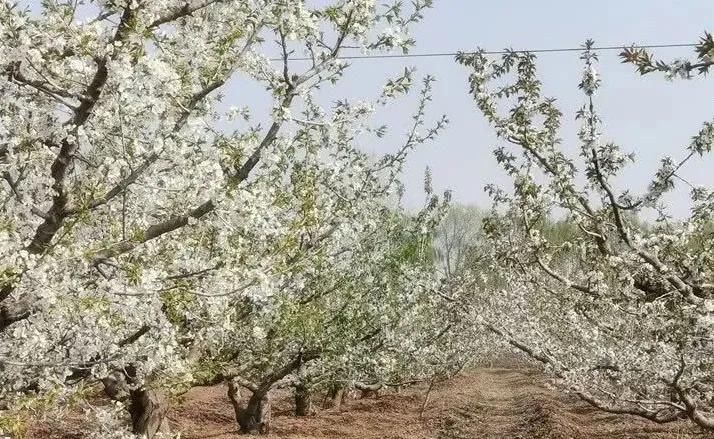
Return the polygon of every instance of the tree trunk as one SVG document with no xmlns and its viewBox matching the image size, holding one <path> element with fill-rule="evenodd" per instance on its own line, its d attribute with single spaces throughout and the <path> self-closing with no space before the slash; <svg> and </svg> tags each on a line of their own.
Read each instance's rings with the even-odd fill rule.
<svg viewBox="0 0 714 439">
<path fill-rule="evenodd" d="M 360 391 L 360 399 L 363 399 L 374 396 L 372 397 L 379 398 L 379 392 L 383 385 L 379 383 L 371 384 L 355 383 L 355 388 Z"/>
<path fill-rule="evenodd" d="M 280 368 L 274 370 L 263 378 L 261 382 L 257 384 L 243 382 L 243 386 L 250 390 L 251 395 L 245 407 L 240 404 L 240 398 L 238 377 L 229 380 L 228 396 L 233 406 L 237 421 L 242 433 L 257 433 L 266 434 L 270 431 L 271 415 L 271 407 L 269 397 L 270 389 L 274 384 L 302 366 L 306 362 L 319 358 L 319 352 L 300 352 L 297 356 Z"/>
<path fill-rule="evenodd" d="M 140 389 L 131 391 L 129 408 L 132 424 L 132 429 L 133 433 L 147 439 L 153 439 L 158 432 L 168 433 L 168 424 L 165 419 L 168 408 L 166 397 L 156 390 L 142 388 Z"/>
<path fill-rule="evenodd" d="M 310 392 L 305 385 L 300 384 L 295 386 L 295 416 L 309 416 L 313 414 L 312 400 L 312 396 Z"/>
<path fill-rule="evenodd" d="M 253 433 L 268 434 L 270 429 L 271 417 L 271 408 L 269 394 L 252 393 L 245 408 L 240 401 L 240 394 L 237 383 L 230 381 L 229 383 L 228 396 L 232 404 L 237 422 L 241 433 Z"/>
<path fill-rule="evenodd" d="M 344 386 L 336 384 L 332 385 L 327 394 L 327 398 L 323 408 L 328 408 L 340 409 L 345 396 L 345 391 Z"/>
<path fill-rule="evenodd" d="M 422 419 L 428 403 L 429 403 L 430 398 L 435 382 L 435 377 L 432 377 L 421 407 L 419 415 L 419 418 Z"/>
<path fill-rule="evenodd" d="M 104 386 L 104 393 L 111 399 L 126 404 L 131 418 L 133 433 L 147 439 L 153 439 L 158 432 L 167 433 L 169 429 L 165 417 L 168 410 L 168 402 L 165 396 L 157 390 L 142 388 L 135 390 L 131 390 L 127 379 L 123 372 L 115 371 L 101 380 Z"/>
</svg>

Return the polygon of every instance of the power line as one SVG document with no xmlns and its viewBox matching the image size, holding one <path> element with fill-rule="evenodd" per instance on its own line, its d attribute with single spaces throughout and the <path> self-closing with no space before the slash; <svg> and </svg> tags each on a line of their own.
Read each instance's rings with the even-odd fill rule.
<svg viewBox="0 0 714 439">
<path fill-rule="evenodd" d="M 348 60 L 371 59 L 387 59 L 412 58 L 454 57 L 459 53 L 471 54 L 476 52 L 462 51 L 464 52 L 436 52 L 405 54 L 385 54 L 363 55 L 352 55 L 340 56 L 339 59 Z M 654 44 L 639 45 L 605 46 L 593 47 L 592 50 L 599 51 L 621 50 L 625 48 L 651 49 L 660 48 L 672 48 L 695 47 L 697 44 L 690 43 Z M 579 52 L 585 50 L 582 46 L 572 48 L 548 48 L 538 49 L 512 50 L 512 52 L 527 53 L 550 53 Z M 484 51 L 483 54 L 494 55 L 498 55 L 508 53 L 508 50 L 496 50 L 494 51 Z M 312 61 L 311 57 L 290 57 L 289 61 Z M 282 61 L 282 58 L 271 58 L 271 61 Z"/>
</svg>

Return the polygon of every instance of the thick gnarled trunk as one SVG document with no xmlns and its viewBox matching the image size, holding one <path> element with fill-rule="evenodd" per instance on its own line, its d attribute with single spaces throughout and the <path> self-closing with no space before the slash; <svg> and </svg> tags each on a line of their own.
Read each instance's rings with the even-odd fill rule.
<svg viewBox="0 0 714 439">
<path fill-rule="evenodd" d="M 271 408 L 269 395 L 268 391 L 264 394 L 258 392 L 252 393 L 245 407 L 241 404 L 239 386 L 235 381 L 229 381 L 227 393 L 234 410 L 236 420 L 239 426 L 241 433 L 251 433 L 268 434 L 270 430 L 271 416 Z"/>
<path fill-rule="evenodd" d="M 313 360 L 319 357 L 319 352 L 300 352 L 297 356 L 281 367 L 264 376 L 258 383 L 249 382 L 236 376 L 228 380 L 228 396 L 234 409 L 236 420 L 242 433 L 257 433 L 266 434 L 270 431 L 271 411 L 269 393 L 273 385 L 294 371 L 299 369 L 305 362 Z M 246 388 L 251 394 L 245 407 L 241 404 L 239 386 Z"/>
<path fill-rule="evenodd" d="M 346 395 L 345 389 L 343 385 L 336 384 L 332 385 L 327 393 L 326 398 L 322 406 L 327 409 L 334 409 L 339 410 L 341 407 Z"/>
<path fill-rule="evenodd" d="M 133 433 L 143 438 L 149 439 L 153 439 L 158 432 L 168 433 L 168 424 L 166 421 L 166 414 L 168 410 L 168 404 L 166 398 L 161 392 L 150 389 L 139 389 L 131 392 L 129 410 L 132 423 L 132 429 Z"/>
<path fill-rule="evenodd" d="M 169 427 L 165 419 L 169 406 L 166 396 L 158 390 L 143 387 L 138 389 L 130 389 L 125 374 L 117 371 L 102 379 L 105 394 L 112 399 L 126 404 L 130 415 L 133 433 L 145 439 L 153 439 L 157 433 L 168 433 Z"/>
<path fill-rule="evenodd" d="M 306 386 L 302 384 L 295 385 L 295 391 L 294 395 L 295 401 L 295 416 L 309 416 L 313 414 L 312 399 L 312 395 L 309 390 Z"/>
</svg>

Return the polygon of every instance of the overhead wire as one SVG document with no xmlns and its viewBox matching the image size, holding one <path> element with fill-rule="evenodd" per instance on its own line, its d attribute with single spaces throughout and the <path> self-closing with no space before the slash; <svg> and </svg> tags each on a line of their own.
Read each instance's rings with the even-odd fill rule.
<svg viewBox="0 0 714 439">
<path fill-rule="evenodd" d="M 422 58 L 447 57 L 453 57 L 459 54 L 473 54 L 477 51 L 457 51 L 455 52 L 436 52 L 393 54 L 377 54 L 345 55 L 337 57 L 344 60 L 379 59 Z M 696 47 L 695 43 L 669 43 L 667 44 L 647 44 L 635 45 L 601 46 L 592 47 L 591 50 L 598 51 L 602 51 L 621 50 L 626 48 L 643 49 L 672 48 Z M 525 53 L 562 53 L 583 51 L 584 47 L 570 47 L 566 48 L 551 48 L 512 50 L 486 50 L 481 53 L 489 55 L 502 55 L 510 52 Z M 312 61 L 312 57 L 288 57 L 288 61 Z M 271 58 L 271 61 L 283 61 L 283 58 Z"/>
</svg>

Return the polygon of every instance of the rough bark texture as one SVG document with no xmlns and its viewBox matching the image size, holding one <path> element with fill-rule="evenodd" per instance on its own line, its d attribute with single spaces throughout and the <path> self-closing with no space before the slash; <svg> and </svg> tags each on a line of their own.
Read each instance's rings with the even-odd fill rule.
<svg viewBox="0 0 714 439">
<path fill-rule="evenodd" d="M 25 294 L 16 299 L 8 299 L 0 298 L 0 332 L 4 331 L 7 327 L 16 322 L 29 317 L 32 308 L 32 304 L 36 302 L 37 298 L 33 293 L 26 293 Z M 13 288 L 8 284 L 3 289 L 2 294 L 4 295 L 7 290 L 8 297 Z"/>
<path fill-rule="evenodd" d="M 113 400 L 120 401 L 127 404 L 132 424 L 132 432 L 146 439 L 153 439 L 158 432 L 169 433 L 169 426 L 165 419 L 169 408 L 167 398 L 158 390 L 143 388 L 132 390 L 128 385 L 129 380 L 123 372 L 115 371 L 101 380 L 104 386 L 104 393 Z M 134 370 L 130 365 L 129 369 Z"/>
<path fill-rule="evenodd" d="M 129 410 L 131 416 L 133 433 L 147 439 L 153 439 L 157 432 L 168 433 L 168 424 L 165 420 L 166 414 L 168 410 L 168 404 L 165 396 L 156 390 L 148 389 L 131 390 Z"/>
<path fill-rule="evenodd" d="M 269 393 L 273 385 L 294 371 L 298 369 L 306 362 L 319 358 L 319 352 L 313 351 L 311 352 L 301 352 L 293 359 L 279 368 L 264 376 L 259 383 L 253 383 L 234 377 L 228 381 L 228 396 L 233 406 L 236 418 L 242 433 L 257 433 L 266 434 L 270 431 L 271 411 Z M 245 407 L 241 406 L 240 399 L 239 384 L 250 391 L 251 395 Z"/>
<path fill-rule="evenodd" d="M 345 397 L 345 390 L 343 386 L 335 384 L 329 389 L 324 405 L 323 403 L 324 408 L 328 408 L 339 409 Z"/>
<path fill-rule="evenodd" d="M 379 398 L 379 390 L 384 386 L 380 383 L 370 384 L 359 383 L 355 383 L 355 389 L 360 390 L 360 399 L 369 398 L 367 397 L 372 397 Z"/>
<path fill-rule="evenodd" d="M 310 416 L 314 414 L 312 404 L 312 396 L 309 390 L 303 385 L 295 385 L 295 416 Z"/>
<path fill-rule="evenodd" d="M 268 434 L 270 430 L 271 412 L 269 393 L 262 394 L 261 392 L 252 393 L 245 407 L 241 404 L 240 398 L 239 385 L 235 382 L 231 380 L 228 384 L 228 396 L 232 404 L 237 422 L 241 433 L 262 434 Z"/>
</svg>

